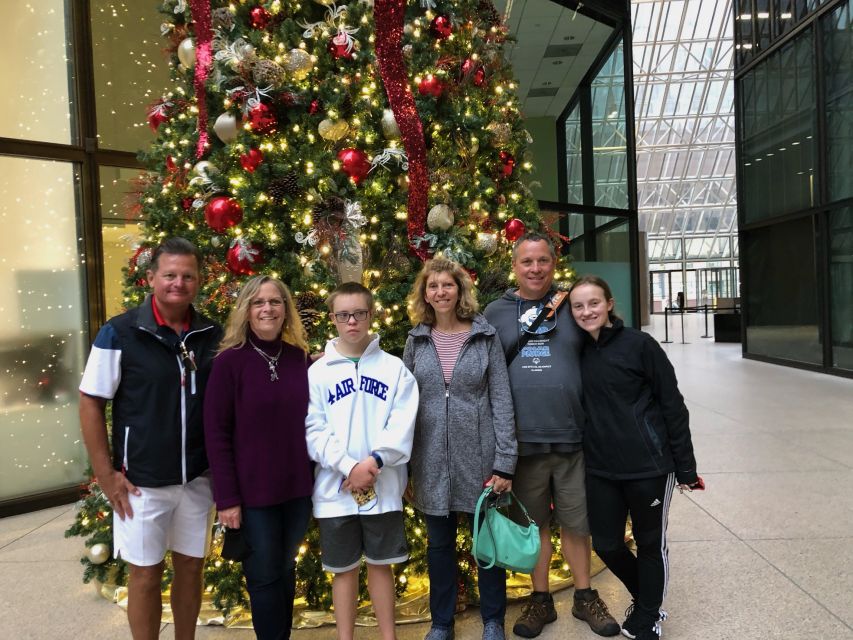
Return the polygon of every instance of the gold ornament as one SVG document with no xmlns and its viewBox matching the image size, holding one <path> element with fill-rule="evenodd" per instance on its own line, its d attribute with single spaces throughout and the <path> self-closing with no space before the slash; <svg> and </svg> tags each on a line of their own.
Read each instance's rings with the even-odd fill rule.
<svg viewBox="0 0 853 640">
<path fill-rule="evenodd" d="M 498 242 L 497 235 L 492 233 L 483 232 L 479 232 L 476 237 L 475 244 L 476 249 L 483 252 L 486 256 L 490 256 L 497 250 Z"/>
<path fill-rule="evenodd" d="M 349 126 L 347 122 L 343 120 L 339 120 L 323 119 L 318 126 L 318 131 L 321 137 L 327 140 L 333 141 L 337 141 L 345 137 L 349 131 Z"/>
<path fill-rule="evenodd" d="M 381 125 L 384 137 L 389 140 L 396 140 L 401 138 L 401 132 L 394 115 L 392 109 L 384 109 L 381 121 Z"/>
<path fill-rule="evenodd" d="M 493 122 L 486 126 L 486 130 L 492 135 L 492 145 L 496 147 L 505 145 L 510 140 L 512 132 L 511 124 L 505 123 L 501 123 Z"/>
<path fill-rule="evenodd" d="M 195 44 L 192 38 L 186 38 L 179 43 L 177 50 L 177 57 L 182 65 L 187 68 L 191 68 L 196 63 L 196 57 Z"/>
<path fill-rule="evenodd" d="M 87 548 L 86 555 L 90 562 L 97 565 L 102 564 L 108 560 L 110 555 L 110 547 L 107 545 L 102 543 L 98 543 Z"/>
<path fill-rule="evenodd" d="M 454 223 L 454 215 L 450 207 L 445 204 L 439 204 L 432 207 L 429 212 L 427 218 L 427 226 L 432 231 L 440 230 L 445 231 L 449 229 Z"/>
<path fill-rule="evenodd" d="M 316 278 L 318 274 L 315 274 L 314 270 L 317 265 L 315 261 L 308 261 L 303 267 L 303 275 L 308 278 Z"/>
<path fill-rule="evenodd" d="M 290 50 L 285 66 L 286 70 L 297 80 L 302 80 L 309 74 L 313 67 L 313 63 L 309 54 L 301 49 L 295 48 Z"/>
<path fill-rule="evenodd" d="M 407 191 L 409 187 L 409 182 L 407 174 L 401 174 L 397 176 L 397 184 L 400 189 L 404 191 Z"/>
</svg>

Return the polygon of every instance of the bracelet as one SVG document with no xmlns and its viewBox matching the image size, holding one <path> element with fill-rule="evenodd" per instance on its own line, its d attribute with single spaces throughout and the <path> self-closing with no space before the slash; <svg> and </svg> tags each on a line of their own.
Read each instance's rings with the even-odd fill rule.
<svg viewBox="0 0 853 640">
<path fill-rule="evenodd" d="M 379 469 L 383 467 L 384 463 L 381 457 L 377 452 L 373 451 L 372 451 L 370 455 L 374 458 L 376 462 Z"/>
</svg>

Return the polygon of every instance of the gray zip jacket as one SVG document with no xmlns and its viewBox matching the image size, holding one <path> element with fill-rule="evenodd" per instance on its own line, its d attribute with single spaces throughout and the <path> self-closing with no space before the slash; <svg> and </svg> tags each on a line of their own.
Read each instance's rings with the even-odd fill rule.
<svg viewBox="0 0 853 640">
<path fill-rule="evenodd" d="M 454 512 L 473 513 L 484 482 L 494 474 L 510 478 L 514 472 L 517 456 L 513 406 L 504 353 L 495 329 L 479 314 L 474 318 L 469 340 L 463 346 L 454 369 L 450 385 L 446 388 L 438 355 L 430 336 L 431 327 L 422 323 L 410 330 L 402 360 L 418 382 L 420 398 L 410 465 L 412 477 L 415 507 L 426 514 L 441 516 Z"/>
</svg>

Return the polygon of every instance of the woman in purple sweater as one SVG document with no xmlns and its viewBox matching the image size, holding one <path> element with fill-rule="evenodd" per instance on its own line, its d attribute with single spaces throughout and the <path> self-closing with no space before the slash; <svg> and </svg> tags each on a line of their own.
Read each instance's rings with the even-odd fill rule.
<svg viewBox="0 0 853 640">
<path fill-rule="evenodd" d="M 256 276 L 243 285 L 233 309 L 208 382 L 204 410 L 205 437 L 219 522 L 229 528 L 241 528 L 252 553 L 242 562 L 251 604 L 254 629 L 258 639 L 289 639 L 295 590 L 295 557 L 310 518 L 313 478 L 305 440 L 305 420 L 308 406 L 307 347 L 304 330 L 289 290 L 281 281 L 267 276 Z"/>
</svg>

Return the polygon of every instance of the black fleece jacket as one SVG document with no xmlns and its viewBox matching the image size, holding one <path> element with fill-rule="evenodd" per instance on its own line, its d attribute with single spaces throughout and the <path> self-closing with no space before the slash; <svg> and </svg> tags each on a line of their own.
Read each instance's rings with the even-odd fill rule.
<svg viewBox="0 0 853 640">
<path fill-rule="evenodd" d="M 611 318 L 613 326 L 602 328 L 597 341 L 587 334 L 582 358 L 583 394 L 587 418 L 583 440 L 587 473 L 612 479 L 638 479 L 664 475 L 675 471 L 678 483 L 691 484 L 697 480 L 696 465 L 689 426 L 689 414 L 678 388 L 674 369 L 657 341 L 647 334 L 624 326 L 619 318 Z"/>
</svg>

